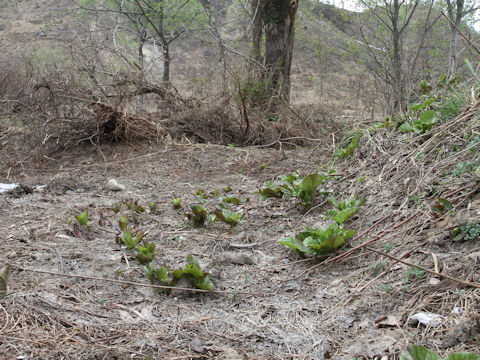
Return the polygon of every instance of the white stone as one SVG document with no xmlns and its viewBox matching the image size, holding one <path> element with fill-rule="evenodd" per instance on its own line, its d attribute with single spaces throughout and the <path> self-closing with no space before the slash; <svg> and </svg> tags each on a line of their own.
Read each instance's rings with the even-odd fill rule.
<svg viewBox="0 0 480 360">
<path fill-rule="evenodd" d="M 112 191 L 121 191 L 125 190 L 125 186 L 119 183 L 114 179 L 110 179 L 107 184 L 106 188 Z"/>
</svg>

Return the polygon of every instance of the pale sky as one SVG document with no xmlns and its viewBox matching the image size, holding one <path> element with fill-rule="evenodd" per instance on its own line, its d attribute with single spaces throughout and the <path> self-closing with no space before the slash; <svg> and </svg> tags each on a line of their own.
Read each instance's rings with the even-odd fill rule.
<svg viewBox="0 0 480 360">
<path fill-rule="evenodd" d="M 345 8 L 345 9 L 354 11 L 359 9 L 359 7 L 355 4 L 357 4 L 357 0 L 319 0 L 320 2 L 332 4 L 340 8 Z M 477 32 L 480 32 L 480 12 L 478 9 L 476 16 L 478 20 L 476 24 L 474 24 L 474 28 L 475 28 Z"/>
</svg>

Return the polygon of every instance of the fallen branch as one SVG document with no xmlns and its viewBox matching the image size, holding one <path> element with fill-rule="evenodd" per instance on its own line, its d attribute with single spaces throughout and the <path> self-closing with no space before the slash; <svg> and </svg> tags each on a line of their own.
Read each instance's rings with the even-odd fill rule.
<svg viewBox="0 0 480 360">
<path fill-rule="evenodd" d="M 420 269 L 433 275 L 441 277 L 461 284 L 467 286 L 476 288 L 480 288 L 480 284 L 471 282 L 464 280 L 452 277 L 453 276 L 446 275 L 436 271 L 428 269 L 422 266 L 418 265 L 402 260 L 401 259 L 385 253 L 366 246 L 366 250 L 368 250 L 376 253 L 406 265 L 411 267 Z"/>
</svg>

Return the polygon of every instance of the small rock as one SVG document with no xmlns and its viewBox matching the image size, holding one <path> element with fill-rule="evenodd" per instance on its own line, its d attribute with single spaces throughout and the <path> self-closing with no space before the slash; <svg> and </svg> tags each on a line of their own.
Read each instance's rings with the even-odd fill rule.
<svg viewBox="0 0 480 360">
<path fill-rule="evenodd" d="M 462 315 L 464 311 L 465 310 L 461 307 L 455 307 L 452 311 L 453 314 L 458 315 Z"/>
<path fill-rule="evenodd" d="M 445 318 L 442 316 L 438 314 L 427 312 L 420 312 L 411 316 L 410 323 L 413 325 L 420 323 L 426 326 L 431 326 L 435 327 L 440 325 L 443 321 Z"/>
<path fill-rule="evenodd" d="M 107 184 L 107 189 L 113 191 L 121 191 L 125 190 L 125 186 L 119 183 L 114 179 L 110 179 Z"/>
<path fill-rule="evenodd" d="M 204 347 L 203 346 L 203 342 L 199 339 L 198 339 L 195 338 L 190 341 L 190 346 L 192 350 L 198 353 L 204 353 L 205 351 Z"/>
</svg>

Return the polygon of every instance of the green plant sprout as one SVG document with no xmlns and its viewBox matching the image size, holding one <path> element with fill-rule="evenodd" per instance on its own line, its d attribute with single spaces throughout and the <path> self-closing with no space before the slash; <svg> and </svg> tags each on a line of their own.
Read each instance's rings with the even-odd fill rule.
<svg viewBox="0 0 480 360">
<path fill-rule="evenodd" d="M 146 209 L 144 206 L 137 204 L 138 200 L 137 200 L 134 207 L 134 211 L 137 213 L 143 213 L 147 210 Z"/>
<path fill-rule="evenodd" d="M 278 178 L 281 180 L 273 181 L 266 181 L 261 188 L 256 191 L 260 196 L 261 200 L 271 197 L 281 198 L 284 197 L 297 197 L 301 199 L 301 203 L 308 208 L 313 207 L 313 199 L 317 191 L 319 185 L 329 180 L 326 175 L 318 173 L 313 173 L 307 176 L 303 179 L 295 172 L 289 175 L 283 175 Z M 321 188 L 320 192 L 323 196 L 329 193 Z"/>
<path fill-rule="evenodd" d="M 302 204 L 306 206 L 309 210 L 313 205 L 313 199 L 317 190 L 318 186 L 328 179 L 328 177 L 317 173 L 314 173 L 309 175 L 303 179 L 300 185 L 300 191 L 298 197 L 302 200 Z"/>
<path fill-rule="evenodd" d="M 214 213 L 215 217 L 216 221 L 217 219 L 222 221 L 229 225 L 230 225 L 231 228 L 235 227 L 243 218 L 243 213 L 240 211 L 236 212 L 229 210 L 223 210 L 219 209 Z"/>
<path fill-rule="evenodd" d="M 188 219 L 191 226 L 198 227 L 203 227 L 205 224 L 206 219 L 207 221 L 207 212 L 206 208 L 201 205 L 190 205 L 189 207 L 190 211 L 191 212 L 185 213 L 185 215 Z"/>
<path fill-rule="evenodd" d="M 318 228 L 308 228 L 296 234 L 295 237 L 285 237 L 279 240 L 278 242 L 295 250 L 299 255 L 303 257 L 307 254 L 312 255 L 324 255 L 334 251 L 344 244 L 346 240 L 347 240 L 357 233 L 353 230 L 346 230 L 340 225 L 335 222 L 329 222 Z"/>
<path fill-rule="evenodd" d="M 125 245 L 127 249 L 127 250 L 131 250 L 135 248 L 143 239 L 146 234 L 141 231 L 137 232 L 134 236 L 129 230 L 125 230 L 121 232 L 120 237 L 120 238 Z"/>
<path fill-rule="evenodd" d="M 115 213 L 119 213 L 121 209 L 121 203 L 115 203 L 112 208 L 112 209 L 114 212 Z"/>
<path fill-rule="evenodd" d="M 205 200 L 209 198 L 209 196 L 205 190 L 200 190 L 202 189 L 195 191 L 195 194 L 198 199 L 202 199 Z"/>
<path fill-rule="evenodd" d="M 130 201 L 132 200 L 125 200 L 124 203 L 129 211 L 130 210 L 131 210 L 133 206 L 132 202 Z"/>
<path fill-rule="evenodd" d="M 128 225 L 128 220 L 127 216 L 122 216 L 124 217 L 120 217 L 118 220 L 119 229 L 122 231 L 125 231 L 127 229 Z"/>
<path fill-rule="evenodd" d="M 217 198 L 215 197 L 220 197 L 221 195 L 221 193 L 216 189 L 215 189 L 210 192 L 210 196 Z"/>
<path fill-rule="evenodd" d="M 156 253 L 155 243 L 151 242 L 149 243 L 144 241 L 144 246 L 138 245 L 136 249 L 137 251 L 136 257 L 140 264 L 145 265 L 152 262 L 155 257 Z"/>
<path fill-rule="evenodd" d="M 348 136 L 334 153 L 334 159 L 342 159 L 352 155 L 357 148 L 358 147 L 358 143 L 362 135 L 362 132 L 358 131 L 355 134 Z"/>
<path fill-rule="evenodd" d="M 157 202 L 155 201 L 151 201 L 147 203 L 147 204 L 149 208 L 151 213 L 155 213 L 157 208 Z"/>
<path fill-rule="evenodd" d="M 454 228 L 451 232 L 451 236 L 453 241 L 478 241 L 480 237 L 480 223 L 467 223 L 460 226 Z"/>
<path fill-rule="evenodd" d="M 152 284 L 166 286 L 174 287 L 183 279 L 187 280 L 194 288 L 211 291 L 215 287 L 211 281 L 208 273 L 203 272 L 197 260 L 192 255 L 188 255 L 186 260 L 187 262 L 186 266 L 182 269 L 169 269 L 163 265 L 159 270 L 155 268 L 153 263 L 150 263 L 144 266 L 145 275 Z"/>
<path fill-rule="evenodd" d="M 172 204 L 175 209 L 179 209 L 181 208 L 181 204 L 182 202 L 180 198 L 175 198 L 173 199 L 172 200 Z"/>
<path fill-rule="evenodd" d="M 76 219 L 79 224 L 79 225 L 83 226 L 87 226 L 88 220 L 88 212 L 83 212 L 77 216 L 75 216 Z"/>
<path fill-rule="evenodd" d="M 444 360 L 444 359 L 435 352 L 423 346 L 414 345 L 408 347 L 400 356 L 400 360 Z M 454 353 L 449 355 L 445 360 L 480 360 L 480 354 L 468 353 Z"/>
<path fill-rule="evenodd" d="M 7 280 L 9 273 L 9 266 L 7 265 L 0 269 L 0 299 L 4 298 L 7 294 Z"/>
<path fill-rule="evenodd" d="M 345 223 L 352 216 L 358 211 L 359 207 L 363 205 L 367 200 L 353 196 L 340 202 L 332 197 L 328 197 L 327 200 L 329 203 L 335 207 L 335 209 L 327 210 L 325 213 L 326 217 L 333 220 L 340 225 Z"/>
<path fill-rule="evenodd" d="M 242 202 L 243 201 L 239 198 L 235 196 L 226 196 L 228 197 L 224 197 L 220 198 L 221 202 L 223 203 L 235 205 L 240 205 Z"/>
</svg>

